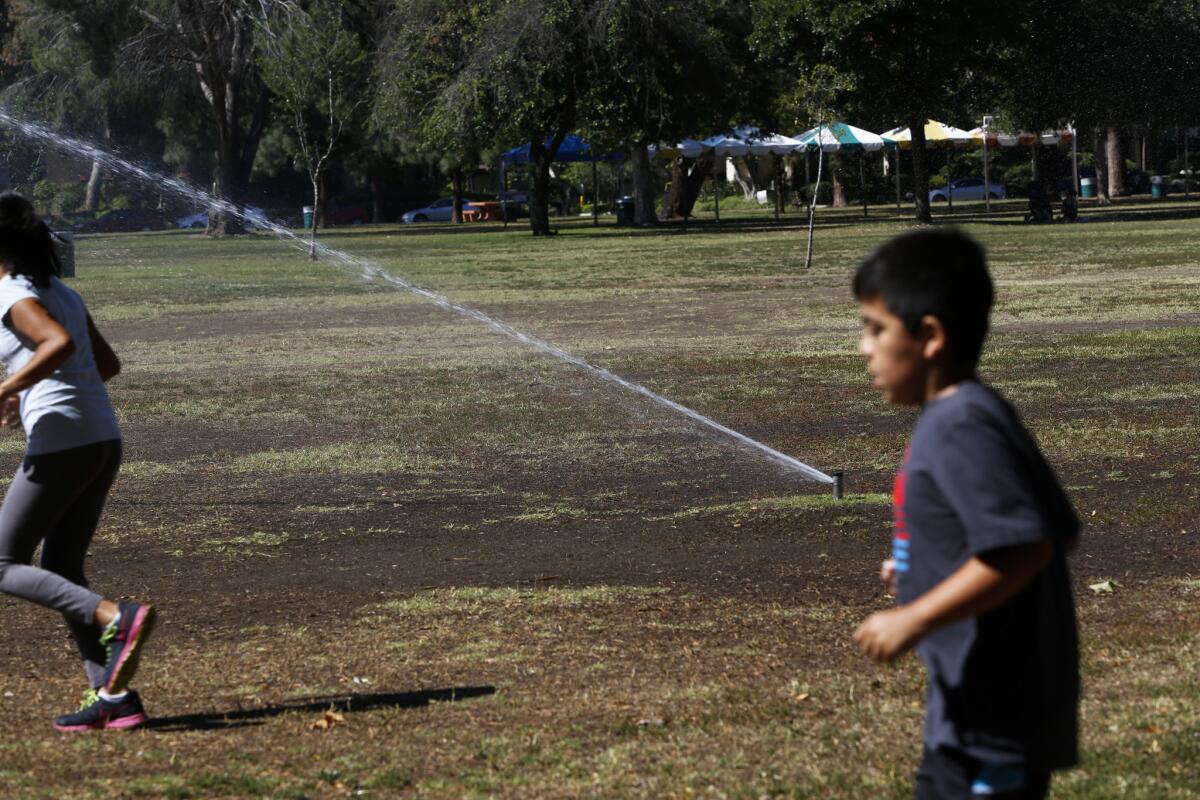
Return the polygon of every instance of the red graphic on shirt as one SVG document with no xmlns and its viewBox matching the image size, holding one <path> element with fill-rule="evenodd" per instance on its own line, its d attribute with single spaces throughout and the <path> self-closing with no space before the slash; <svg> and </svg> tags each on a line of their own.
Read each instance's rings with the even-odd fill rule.
<svg viewBox="0 0 1200 800">
<path fill-rule="evenodd" d="M 906 448 L 902 465 L 895 477 L 893 488 L 893 513 L 896 538 L 907 540 L 909 538 L 904 516 L 906 468 L 910 450 Z"/>
<path fill-rule="evenodd" d="M 902 465 L 896 475 L 893 487 L 893 510 L 894 528 L 892 556 L 896 571 L 902 573 L 909 570 L 910 545 L 905 512 L 905 497 L 906 469 L 910 450 L 906 448 Z"/>
</svg>

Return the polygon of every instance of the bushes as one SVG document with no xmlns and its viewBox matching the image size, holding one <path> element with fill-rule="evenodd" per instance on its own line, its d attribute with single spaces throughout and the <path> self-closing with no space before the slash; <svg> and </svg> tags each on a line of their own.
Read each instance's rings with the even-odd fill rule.
<svg viewBox="0 0 1200 800">
<path fill-rule="evenodd" d="M 86 192 L 86 185 L 78 182 L 64 183 L 59 183 L 46 180 L 40 180 L 32 188 L 32 200 L 36 208 L 43 213 L 58 217 L 63 216 L 80 208 L 84 203 Z"/>
</svg>

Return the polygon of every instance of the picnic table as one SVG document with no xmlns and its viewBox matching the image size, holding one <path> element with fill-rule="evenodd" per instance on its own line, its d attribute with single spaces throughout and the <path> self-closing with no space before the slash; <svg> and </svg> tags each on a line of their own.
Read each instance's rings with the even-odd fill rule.
<svg viewBox="0 0 1200 800">
<path fill-rule="evenodd" d="M 500 219 L 501 215 L 501 203 L 497 201 L 474 201 L 464 206 L 463 215 L 465 221 L 486 221 Z"/>
</svg>

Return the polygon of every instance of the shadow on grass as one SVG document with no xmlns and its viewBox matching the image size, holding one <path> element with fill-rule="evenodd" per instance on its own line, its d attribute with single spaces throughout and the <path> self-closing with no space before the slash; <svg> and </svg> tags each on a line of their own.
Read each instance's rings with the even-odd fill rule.
<svg viewBox="0 0 1200 800">
<path fill-rule="evenodd" d="M 242 709 L 154 718 L 147 722 L 143 729 L 167 732 L 223 730 L 262 724 L 265 719 L 292 712 L 317 713 L 329 710 L 344 713 L 362 712 L 380 708 L 396 708 L 407 709 L 420 708 L 435 702 L 452 702 L 493 695 L 496 691 L 495 686 L 475 686 L 393 693 L 355 694 L 300 699 L 252 709 Z"/>
</svg>

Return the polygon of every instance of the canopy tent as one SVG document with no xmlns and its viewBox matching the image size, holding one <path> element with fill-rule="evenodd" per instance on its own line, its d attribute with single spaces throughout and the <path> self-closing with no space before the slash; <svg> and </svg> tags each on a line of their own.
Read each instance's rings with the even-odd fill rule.
<svg viewBox="0 0 1200 800">
<path fill-rule="evenodd" d="M 826 123 L 796 136 L 805 150 L 813 152 L 819 149 L 827 153 L 845 150 L 852 151 L 872 152 L 895 146 L 895 142 L 865 130 L 840 122 Z"/>
<path fill-rule="evenodd" d="M 1074 128 L 1069 126 L 1065 129 L 1035 133 L 1022 132 L 1015 134 L 995 132 L 981 126 L 969 131 L 975 146 L 982 146 L 984 150 L 984 179 L 986 185 L 990 180 L 988 167 L 987 148 L 992 147 L 1032 146 L 1037 143 L 1047 146 L 1054 146 L 1060 143 L 1070 144 L 1072 148 L 1072 173 L 1075 193 L 1079 193 L 1078 162 Z M 990 193 L 986 193 L 988 210 L 990 210 Z"/>
<path fill-rule="evenodd" d="M 781 164 L 780 158 L 795 152 L 803 146 L 798 139 L 775 133 L 764 132 L 755 127 L 743 126 L 734 129 L 735 135 L 748 144 L 752 156 L 772 156 L 775 188 L 776 193 L 773 208 L 776 222 L 778 223 L 784 200 L 783 196 L 784 174 Z"/>
<path fill-rule="evenodd" d="M 873 133 L 842 122 L 832 122 L 819 125 L 797 136 L 805 152 L 836 153 L 841 151 L 860 153 L 860 182 L 863 187 L 863 203 L 864 217 L 867 213 L 864 164 L 861 155 L 867 152 L 876 152 L 889 147 L 896 148 L 896 142 Z"/>
<path fill-rule="evenodd" d="M 933 120 L 927 120 L 923 128 L 927 147 L 961 148 L 970 147 L 973 143 L 971 135 L 968 131 Z M 909 127 L 897 127 L 881 134 L 882 138 L 895 142 L 898 148 L 907 150 L 912 148 L 912 133 Z M 896 204 L 898 214 L 901 207 L 901 195 L 899 150 L 895 154 Z M 946 156 L 949 165 L 950 156 Z M 948 202 L 952 208 L 952 199 Z"/>
<path fill-rule="evenodd" d="M 651 145 L 647 148 L 650 158 L 674 159 L 682 157 L 694 159 L 700 157 L 706 149 L 701 142 L 691 139 L 686 139 L 674 145 L 663 144 Z"/>
<path fill-rule="evenodd" d="M 716 222 L 720 223 L 720 196 L 716 188 L 717 164 L 724 164 L 724 158 L 731 156 L 745 156 L 750 154 L 750 147 L 748 143 L 738 138 L 724 134 L 718 134 L 704 140 L 701 144 L 707 149 L 713 150 L 715 156 L 713 177 L 715 218 Z"/>
<path fill-rule="evenodd" d="M 802 145 L 798 139 L 774 133 L 766 133 L 757 128 L 744 126 L 735 129 L 734 134 L 749 147 L 749 154 L 757 156 L 771 155 L 784 156 L 796 151 Z"/>
<path fill-rule="evenodd" d="M 950 146 L 963 147 L 972 145 L 972 137 L 967 131 L 933 120 L 927 120 L 924 126 L 924 132 L 927 146 Z M 898 127 L 881 134 L 882 138 L 894 141 L 902 149 L 910 149 L 912 145 L 911 129 Z"/>
<path fill-rule="evenodd" d="M 557 163 L 584 162 L 593 164 L 593 225 L 598 225 L 598 178 L 596 170 L 596 162 L 617 162 L 625 160 L 624 154 L 616 151 L 598 154 L 593 153 L 592 146 L 576 134 L 568 134 L 563 139 L 552 160 Z M 531 142 L 512 149 L 502 154 L 500 165 L 500 186 L 503 191 L 507 184 L 504 173 L 507 166 L 529 164 L 531 160 Z M 553 137 L 545 139 L 544 146 L 547 150 L 553 145 Z M 507 212 L 504 217 L 507 227 Z"/>
<path fill-rule="evenodd" d="M 616 151 L 594 155 L 591 145 L 575 134 L 568 134 L 563 140 L 552 160 L 557 163 L 578 162 L 614 162 L 624 160 L 624 154 Z M 530 163 L 531 155 L 531 144 L 527 143 L 504 153 L 501 158 L 503 164 L 509 165 Z M 553 145 L 553 138 L 547 138 L 543 145 L 548 149 Z"/>
<path fill-rule="evenodd" d="M 717 157 L 740 156 L 750 155 L 750 147 L 747 142 L 739 138 L 725 134 L 717 134 L 700 142 L 704 148 L 712 150 Z"/>
<path fill-rule="evenodd" d="M 1035 142 L 1039 142 L 1044 146 L 1053 146 L 1060 143 L 1069 144 L 1074 140 L 1073 130 L 1066 130 L 1042 132 L 1037 134 L 1025 132 L 1014 134 L 987 130 L 986 142 L 988 147 L 1032 146 Z M 977 127 L 968 132 L 974 146 L 982 146 L 984 142 L 984 131 L 983 127 Z"/>
</svg>

